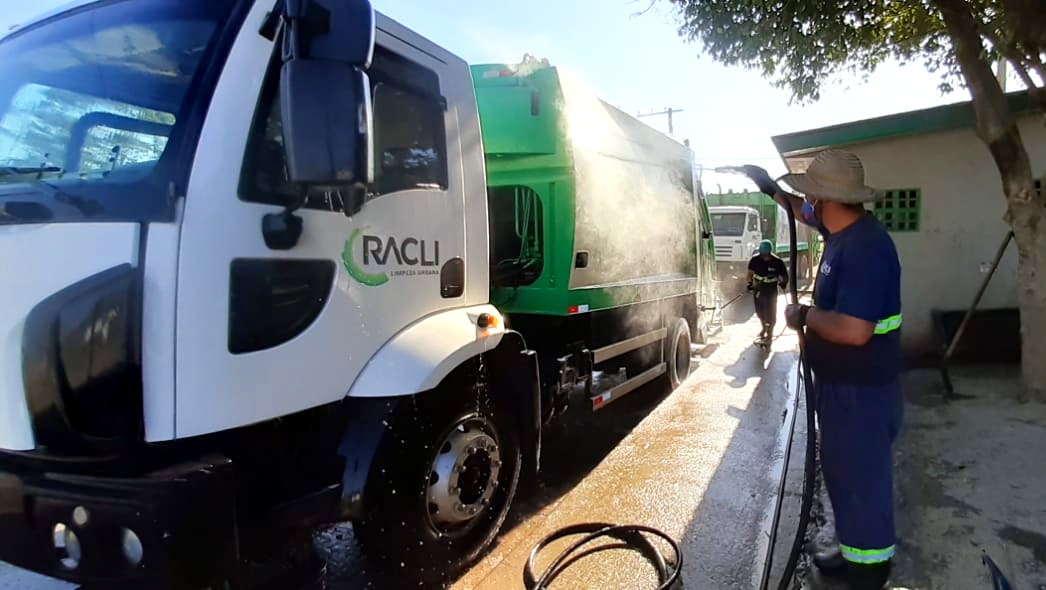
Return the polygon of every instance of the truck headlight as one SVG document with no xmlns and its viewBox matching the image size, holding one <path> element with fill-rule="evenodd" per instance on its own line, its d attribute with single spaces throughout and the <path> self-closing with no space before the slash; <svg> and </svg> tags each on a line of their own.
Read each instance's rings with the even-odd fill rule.
<svg viewBox="0 0 1046 590">
<path fill-rule="evenodd" d="M 124 264 L 89 277 L 52 295 L 38 304 L 27 316 L 22 341 L 24 384 L 37 443 L 52 448 L 69 448 L 75 446 L 82 451 L 85 443 L 102 443 L 123 442 L 130 438 L 140 438 L 142 419 L 142 392 L 140 352 L 140 281 L 138 272 L 129 264 Z"/>
</svg>

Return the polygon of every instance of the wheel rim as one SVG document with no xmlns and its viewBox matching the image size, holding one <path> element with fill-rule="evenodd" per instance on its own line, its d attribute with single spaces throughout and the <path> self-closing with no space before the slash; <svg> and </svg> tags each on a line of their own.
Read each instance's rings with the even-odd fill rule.
<svg viewBox="0 0 1046 590">
<path fill-rule="evenodd" d="M 684 332 L 681 331 L 676 343 L 675 358 L 675 367 L 676 379 L 678 383 L 682 383 L 688 376 L 689 372 L 690 354 L 688 340 Z"/>
<path fill-rule="evenodd" d="M 489 508 L 493 497 L 497 490 L 502 464 L 496 429 L 490 421 L 480 416 L 469 416 L 461 419 L 451 428 L 439 445 L 431 462 L 427 498 L 430 525 L 438 532 L 447 535 L 463 534 L 469 531 L 472 527 Z"/>
</svg>

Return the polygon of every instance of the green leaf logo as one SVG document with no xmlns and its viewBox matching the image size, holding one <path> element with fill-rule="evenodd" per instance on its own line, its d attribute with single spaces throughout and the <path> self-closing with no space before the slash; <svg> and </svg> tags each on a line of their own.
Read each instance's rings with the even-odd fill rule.
<svg viewBox="0 0 1046 590">
<path fill-rule="evenodd" d="M 345 243 L 342 255 L 343 264 L 347 272 L 354 280 L 363 285 L 374 287 L 382 285 L 388 282 L 389 278 L 387 274 L 383 272 L 379 273 L 369 273 L 365 271 L 356 264 L 353 254 L 355 245 L 364 232 L 365 228 L 358 228 L 352 232 L 349 238 Z"/>
</svg>

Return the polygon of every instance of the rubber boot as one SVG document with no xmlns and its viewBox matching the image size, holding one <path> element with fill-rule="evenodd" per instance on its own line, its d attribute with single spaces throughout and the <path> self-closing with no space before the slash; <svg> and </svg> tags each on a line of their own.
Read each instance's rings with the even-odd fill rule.
<svg viewBox="0 0 1046 590">
<path fill-rule="evenodd" d="M 882 590 L 890 588 L 889 579 L 891 568 L 891 562 L 887 561 L 882 563 L 872 564 L 865 564 L 847 563 L 845 579 L 850 590 Z"/>
<path fill-rule="evenodd" d="M 843 557 L 838 547 L 834 547 L 817 552 L 813 556 L 813 561 L 815 565 L 824 576 L 841 578 L 846 574 L 847 563 Z"/>
</svg>

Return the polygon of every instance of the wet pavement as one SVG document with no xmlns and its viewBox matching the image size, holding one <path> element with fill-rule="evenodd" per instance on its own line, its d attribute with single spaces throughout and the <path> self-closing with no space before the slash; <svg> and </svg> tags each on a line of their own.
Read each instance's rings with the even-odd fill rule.
<svg viewBox="0 0 1046 590">
<path fill-rule="evenodd" d="M 726 310 L 726 327 L 707 347 L 695 352 L 692 377 L 667 397 L 660 384 L 650 385 L 595 414 L 579 413 L 552 428 L 546 440 L 542 480 L 539 489 L 519 498 L 497 543 L 479 563 L 453 584 L 438 584 L 455 590 L 523 588 L 522 570 L 533 544 L 562 526 L 591 521 L 644 524 L 661 529 L 680 542 L 684 554 L 683 587 L 690 589 L 757 588 L 763 568 L 795 388 L 796 338 L 783 330 L 768 352 L 751 345 L 759 329 L 746 296 Z M 553 584 L 553 588 L 656 588 L 654 570 L 635 553 L 616 549 L 581 559 Z M 359 553 L 349 525 L 324 530 L 317 538 L 317 547 L 328 562 L 327 588 L 404 588 L 403 578 L 380 577 Z M 65 590 L 73 586 L 35 576 L 0 563 L 0 589 Z M 794 532 L 785 517 L 778 554 L 786 553 Z M 538 566 L 547 563 L 562 545 L 553 545 Z M 783 557 L 775 557 L 775 566 L 780 567 Z"/>
<path fill-rule="evenodd" d="M 683 587 L 693 589 L 757 588 L 765 557 L 767 534 L 780 475 L 786 407 L 790 412 L 797 354 L 795 336 L 778 337 L 769 353 L 760 351 L 751 344 L 759 329 L 756 323 L 728 326 L 717 348 L 705 357 L 696 356 L 691 378 L 673 394 L 659 401 L 655 392 L 638 392 L 629 406 L 612 407 L 587 419 L 585 427 L 565 431 L 546 455 L 557 463 L 546 477 L 551 478 L 577 456 L 593 446 L 612 445 L 576 483 L 558 484 L 552 478 L 542 500 L 527 506 L 532 512 L 521 515 L 488 556 L 453 586 L 455 590 L 522 588 L 522 570 L 532 546 L 549 533 L 567 525 L 590 521 L 645 524 L 659 528 L 679 541 L 684 555 Z M 656 588 L 654 570 L 632 551 L 612 550 L 579 560 L 556 581 L 553 588 Z M 746 319 L 750 303 L 739 303 L 733 319 Z M 539 563 L 539 570 L 558 552 L 555 544 Z M 790 542 L 792 531 L 783 531 L 782 536 Z M 618 443 L 612 441 L 628 428 Z"/>
</svg>

